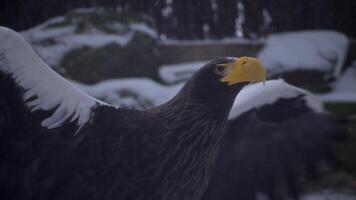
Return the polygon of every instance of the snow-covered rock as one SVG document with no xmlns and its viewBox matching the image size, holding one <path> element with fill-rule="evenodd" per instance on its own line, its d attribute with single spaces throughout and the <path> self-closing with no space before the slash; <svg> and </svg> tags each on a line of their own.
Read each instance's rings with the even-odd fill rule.
<svg viewBox="0 0 356 200">
<path fill-rule="evenodd" d="M 109 80 L 98 83 L 94 85 L 89 85 L 73 82 L 73 84 L 89 94 L 110 104 L 125 108 L 146 109 L 150 107 L 156 106 L 161 104 L 167 101 L 175 95 L 179 91 L 183 84 L 177 84 L 170 86 L 165 86 L 146 78 L 128 78 L 126 79 L 121 79 Z"/>
<path fill-rule="evenodd" d="M 166 65 L 162 65 L 159 70 L 159 74 L 162 80 L 167 83 L 171 84 L 179 82 L 185 81 L 191 77 L 198 69 L 208 62 L 209 61 L 195 61 L 197 62 L 193 62 L 174 64 Z"/>
<path fill-rule="evenodd" d="M 333 31 L 302 31 L 298 32 L 290 32 L 277 34 L 273 34 L 267 38 L 265 47 L 260 52 L 258 56 L 270 74 L 277 74 L 283 72 L 288 72 L 300 69 L 305 70 L 317 70 L 325 72 L 331 72 L 336 77 L 340 75 L 346 56 L 349 42 L 347 37 L 341 33 Z"/>
<path fill-rule="evenodd" d="M 63 76 L 84 83 L 96 83 L 108 79 L 130 77 L 145 77 L 156 78 L 159 65 L 159 57 L 157 47 L 158 33 L 151 27 L 151 21 L 145 16 L 122 11 L 114 11 L 109 9 L 99 8 L 93 9 L 77 9 L 69 12 L 65 15 L 53 18 L 39 25 L 21 33 L 44 61 Z M 135 57 L 140 57 L 140 59 L 135 59 Z"/>
<path fill-rule="evenodd" d="M 331 84 L 332 88 L 332 92 L 325 94 L 321 94 L 317 96 L 323 101 L 328 102 L 356 102 L 356 62 L 354 62 L 354 65 L 346 69 L 344 73 L 335 82 Z"/>
<path fill-rule="evenodd" d="M 63 16 L 56 17 L 26 31 L 23 31 L 22 34 L 28 42 L 30 42 L 41 58 L 47 63 L 53 67 L 57 66 L 63 55 L 73 49 L 79 48 L 84 46 L 96 48 L 99 48 L 111 43 L 114 43 L 121 46 L 125 46 L 132 40 L 135 33 L 139 32 L 155 39 L 158 37 L 156 31 L 145 23 L 141 21 L 127 22 L 125 18 L 121 17 L 120 13 L 111 13 L 101 8 L 96 9 L 80 9 L 74 10 Z M 95 21 L 95 17 L 100 19 Z"/>
<path fill-rule="evenodd" d="M 285 72 L 292 72 L 298 70 L 316 70 L 325 73 L 331 73 L 336 77 L 340 76 L 341 71 L 346 57 L 349 42 L 346 36 L 341 33 L 333 31 L 300 31 L 298 32 L 291 32 L 275 34 L 270 35 L 266 40 L 263 49 L 259 52 L 258 57 L 266 68 L 270 77 L 271 76 Z M 168 83 L 172 83 L 184 80 L 197 70 L 198 66 L 202 62 L 190 62 L 188 63 L 182 63 L 171 65 L 165 65 L 161 67 L 160 72 L 161 78 Z M 218 42 L 213 40 L 195 41 L 182 41 L 169 40 L 163 41 L 165 44 L 186 45 L 198 45 L 205 44 L 216 43 Z M 218 41 L 221 43 L 249 43 L 251 44 L 263 41 L 255 41 L 240 39 L 226 39 Z"/>
<path fill-rule="evenodd" d="M 194 45 L 201 45 L 220 44 L 259 44 L 263 42 L 262 40 L 254 40 L 243 38 L 238 38 L 234 37 L 232 38 L 214 39 L 194 40 L 177 40 L 173 39 L 161 38 L 161 42 L 162 44 L 173 45 L 177 45 L 184 46 L 189 45 L 187 46 Z"/>
</svg>

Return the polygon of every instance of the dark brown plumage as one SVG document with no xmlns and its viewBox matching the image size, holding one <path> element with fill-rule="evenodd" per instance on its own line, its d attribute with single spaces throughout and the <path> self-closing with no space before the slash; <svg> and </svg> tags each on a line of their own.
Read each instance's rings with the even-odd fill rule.
<svg viewBox="0 0 356 200">
<path fill-rule="evenodd" d="M 201 198 L 210 178 L 222 134 L 227 121 L 229 111 L 237 94 L 247 82 L 265 80 L 265 70 L 257 59 L 245 57 L 239 58 L 221 58 L 206 64 L 191 78 L 174 98 L 161 106 L 144 111 L 138 111 L 112 107 L 80 91 L 69 82 L 59 76 L 46 65 L 34 52 L 20 34 L 4 27 L 0 27 L 0 180 L 0 199 L 21 200 L 25 199 L 48 200 L 193 200 Z"/>
<path fill-rule="evenodd" d="M 199 199 L 207 186 L 215 160 L 221 137 L 227 121 L 228 114 L 236 95 L 246 83 L 239 83 L 231 86 L 219 80 L 224 76 L 219 65 L 235 62 L 236 58 L 222 58 L 209 63 L 200 69 L 175 97 L 168 102 L 158 107 L 145 111 L 138 111 L 122 109 L 101 105 L 92 108 L 92 117 L 90 123 L 86 123 L 77 134 L 73 135 L 76 125 L 68 121 L 58 128 L 54 129 L 48 129 L 40 126 L 41 120 L 53 111 L 37 111 L 32 114 L 25 105 L 21 96 L 24 90 L 16 84 L 10 76 L 0 71 L 1 111 L 0 122 L 0 199 L 103 199 L 107 200 L 114 199 L 159 199 L 172 200 Z"/>
</svg>

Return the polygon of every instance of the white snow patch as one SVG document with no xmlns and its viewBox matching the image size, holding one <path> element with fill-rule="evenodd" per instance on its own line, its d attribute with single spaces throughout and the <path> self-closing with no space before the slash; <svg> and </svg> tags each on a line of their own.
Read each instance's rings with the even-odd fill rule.
<svg viewBox="0 0 356 200">
<path fill-rule="evenodd" d="M 126 46 L 131 40 L 133 36 L 133 32 L 131 31 L 125 34 L 121 35 L 110 34 L 100 33 L 91 33 L 75 34 L 71 32 L 72 28 L 68 27 L 62 28 L 57 28 L 50 31 L 36 31 L 24 32 L 22 33 L 28 42 L 32 43 L 36 51 L 40 56 L 43 59 L 50 65 L 57 65 L 65 53 L 73 49 L 81 47 L 86 46 L 97 48 L 104 46 L 111 43 L 115 43 L 121 46 Z M 46 39 L 53 39 L 55 42 L 55 44 L 49 45 L 42 45 L 37 43 L 36 41 L 43 40 Z"/>
<path fill-rule="evenodd" d="M 77 122 L 79 129 L 89 120 L 92 107 L 97 104 L 101 104 L 101 102 L 91 97 L 77 89 L 71 84 L 55 72 L 40 59 L 34 52 L 30 46 L 21 35 L 5 27 L 0 27 L 0 71 L 11 74 L 17 84 L 18 84 L 26 90 L 23 98 L 27 105 L 32 111 L 39 110 L 46 110 L 55 109 L 54 113 L 50 116 L 42 121 L 41 125 L 50 129 L 58 127 L 65 121 L 69 119 L 72 121 L 78 120 Z"/>
<path fill-rule="evenodd" d="M 55 68 L 65 53 L 74 48 L 73 45 L 69 44 L 61 43 L 56 45 L 48 46 L 44 47 L 36 45 L 33 45 L 34 49 L 36 52 L 46 63 L 54 68 Z"/>
<path fill-rule="evenodd" d="M 105 34 L 101 33 L 89 34 L 79 34 L 66 36 L 61 38 L 61 42 L 73 45 L 74 46 L 88 46 L 96 48 L 98 48 L 110 43 L 115 43 L 120 45 L 121 46 L 125 46 L 129 43 L 132 38 L 134 32 L 130 32 L 119 36 L 115 34 Z"/>
<path fill-rule="evenodd" d="M 328 102 L 356 102 L 356 65 L 354 66 L 349 68 L 343 73 L 341 77 L 332 84 L 333 91 L 329 93 L 320 95 L 317 96 L 323 101 Z"/>
<path fill-rule="evenodd" d="M 57 36 L 57 34 L 61 35 L 62 34 L 73 32 L 74 28 L 74 26 L 70 25 L 70 26 L 53 28 L 54 31 L 50 31 L 48 32 L 43 30 L 50 24 L 59 23 L 60 23 L 64 21 L 66 19 L 62 16 L 58 16 L 50 19 L 45 22 L 34 27 L 21 33 L 27 41 L 31 37 L 34 39 L 44 39 L 53 36 Z M 36 34 L 32 34 L 32 32 L 36 32 Z"/>
<path fill-rule="evenodd" d="M 296 97 L 300 95 L 305 95 L 303 98 L 305 99 L 308 106 L 316 112 L 323 112 L 323 108 L 321 103 L 315 96 L 308 92 L 304 90 L 291 85 L 287 83 L 284 80 L 280 79 L 278 80 L 274 80 L 266 81 L 265 85 L 262 83 L 257 83 L 244 87 L 237 96 L 233 106 L 230 112 L 229 119 L 233 119 L 250 110 L 254 108 L 258 108 L 261 106 L 268 104 L 272 104 L 278 100 L 284 98 L 291 98 Z"/>
<path fill-rule="evenodd" d="M 129 25 L 132 30 L 138 31 L 144 33 L 145 33 L 153 38 L 157 38 L 158 36 L 157 32 L 146 24 L 144 23 L 133 23 Z"/>
<path fill-rule="evenodd" d="M 334 76 L 337 77 L 340 75 L 346 56 L 349 42 L 347 37 L 341 33 L 333 31 L 301 31 L 299 32 L 293 32 L 274 34 L 268 37 L 265 47 L 259 52 L 258 57 L 262 62 L 270 73 L 273 74 L 279 73 L 283 71 L 291 71 L 299 69 L 315 70 L 328 71 L 332 71 Z"/>
<path fill-rule="evenodd" d="M 45 40 L 48 39 L 60 37 L 67 35 L 69 35 L 75 32 L 75 26 L 72 25 L 68 26 L 54 28 L 42 29 L 44 28 L 43 25 L 39 25 L 41 26 L 38 26 L 26 31 L 23 31 L 22 34 L 26 40 L 35 41 Z"/>
<path fill-rule="evenodd" d="M 54 67 L 58 65 L 60 60 L 65 53 L 73 49 L 85 46 L 96 48 L 99 48 L 111 43 L 117 44 L 121 46 L 125 46 L 130 42 L 133 37 L 135 32 L 141 32 L 148 35 L 153 38 L 157 38 L 157 32 L 144 23 L 132 23 L 127 25 L 117 22 L 110 24 L 110 28 L 115 30 L 119 33 L 106 33 L 94 27 L 92 27 L 84 33 L 75 33 L 76 28 L 75 24 L 70 24 L 65 26 L 55 27 L 47 27 L 54 23 L 62 23 L 66 18 L 62 16 L 59 17 L 53 18 L 39 25 L 21 33 L 26 40 L 31 44 L 42 59 L 48 64 Z M 83 12 L 92 12 L 92 9 L 84 9 Z"/>
<path fill-rule="evenodd" d="M 161 40 L 162 45 L 163 44 L 170 45 L 179 45 L 183 46 L 190 45 L 203 45 L 222 44 L 259 44 L 263 42 L 264 41 L 260 39 L 254 40 L 244 38 L 232 37 L 233 38 L 214 39 L 194 40 L 183 40 L 167 39 Z"/>
<path fill-rule="evenodd" d="M 162 65 L 159 70 L 159 74 L 163 81 L 170 84 L 188 80 L 195 72 L 208 62 L 209 61 L 197 61 L 195 62 L 191 62 L 175 64 L 166 65 Z"/>
<path fill-rule="evenodd" d="M 45 60 L 47 64 L 53 66 L 57 65 L 65 53 L 73 49 L 80 47 L 87 46 L 95 48 L 99 48 L 106 45 L 111 43 L 115 43 L 121 46 L 126 46 L 131 40 L 133 36 L 133 32 L 129 32 L 120 36 L 113 34 L 97 33 L 93 33 L 73 34 L 70 27 L 65 27 L 63 28 L 57 28 L 50 31 L 39 31 L 23 32 L 24 37 L 27 38 L 27 41 L 32 42 L 35 49 L 41 58 Z M 42 45 L 35 42 L 45 39 L 53 39 L 55 42 L 55 44 L 49 45 Z"/>
<path fill-rule="evenodd" d="M 77 83 L 74 84 L 81 89 L 89 94 L 98 98 L 105 99 L 106 102 L 122 107 L 126 107 L 128 103 L 124 101 L 128 99 L 120 95 L 120 92 L 125 91 L 129 91 L 146 100 L 153 104 L 155 106 L 161 105 L 171 99 L 181 88 L 183 84 L 178 84 L 171 86 L 165 86 L 146 78 L 129 78 L 125 79 L 118 79 L 105 81 L 98 83 L 94 85 L 88 85 Z"/>
</svg>

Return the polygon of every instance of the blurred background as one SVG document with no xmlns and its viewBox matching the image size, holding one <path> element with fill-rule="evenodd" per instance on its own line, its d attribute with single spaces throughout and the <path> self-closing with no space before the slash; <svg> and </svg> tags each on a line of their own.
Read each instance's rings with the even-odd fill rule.
<svg viewBox="0 0 356 200">
<path fill-rule="evenodd" d="M 356 36 L 356 0 L 351 0 L 162 0 L 0 0 L 0 25 L 9 27 L 20 32 L 33 47 L 40 57 L 56 71 L 90 94 L 104 101 L 127 108 L 144 109 L 160 104 L 173 96 L 190 76 L 205 63 L 212 59 L 224 56 L 257 56 L 267 68 L 269 79 L 283 79 L 288 83 L 306 90 L 322 105 L 325 112 L 341 121 L 337 126 L 345 130 L 347 137 L 342 144 L 332 144 L 333 169 L 323 170 L 310 181 L 302 182 L 304 199 L 356 199 Z M 294 113 L 287 109 L 284 114 L 295 120 Z M 329 121 L 320 121 L 323 125 Z"/>
</svg>

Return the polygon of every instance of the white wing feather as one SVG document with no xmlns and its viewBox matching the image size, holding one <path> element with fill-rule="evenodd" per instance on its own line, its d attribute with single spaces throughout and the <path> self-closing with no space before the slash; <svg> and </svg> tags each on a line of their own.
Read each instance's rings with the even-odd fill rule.
<svg viewBox="0 0 356 200">
<path fill-rule="evenodd" d="M 95 105 L 104 103 L 86 94 L 75 87 L 55 72 L 36 55 L 34 51 L 21 35 L 10 29 L 4 27 L 0 27 L 0 70 L 11 75 L 17 84 L 26 90 L 23 96 L 23 98 L 27 105 L 32 111 L 39 110 L 46 110 L 55 109 L 52 115 L 42 121 L 41 125 L 50 129 L 58 127 L 67 120 L 75 121 L 76 119 L 79 127 L 83 126 L 90 118 L 92 109 Z"/>
</svg>

